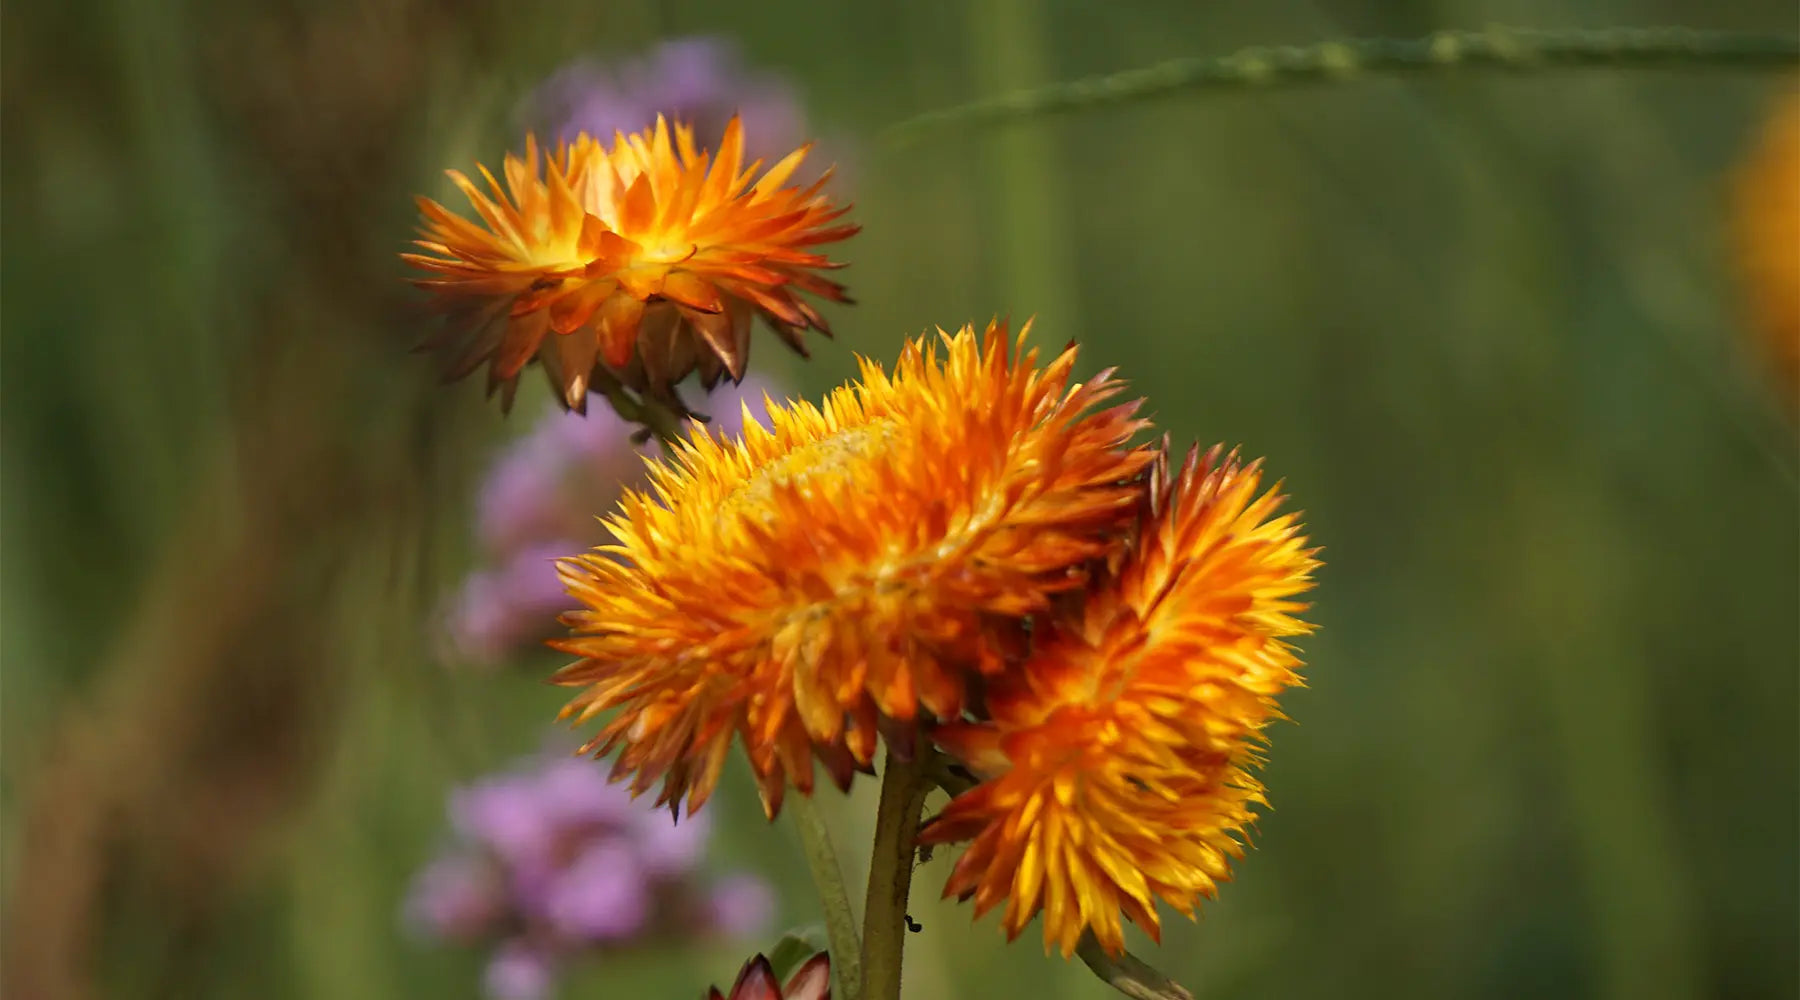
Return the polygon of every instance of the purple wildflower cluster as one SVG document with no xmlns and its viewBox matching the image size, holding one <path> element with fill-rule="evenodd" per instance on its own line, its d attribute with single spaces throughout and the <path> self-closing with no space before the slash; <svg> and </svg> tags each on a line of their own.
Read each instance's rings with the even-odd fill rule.
<svg viewBox="0 0 1800 1000">
<path fill-rule="evenodd" d="M 448 632 L 453 648 L 447 651 L 453 659 L 490 665 L 558 633 L 557 615 L 573 606 L 555 571 L 554 559 L 582 552 L 607 540 L 607 531 L 597 518 L 613 507 L 624 487 L 642 485 L 645 475 L 644 455 L 659 453 L 659 445 L 633 446 L 631 436 L 637 427 L 622 420 L 604 401 L 596 400 L 585 417 L 549 406 L 541 422 L 499 456 L 486 478 L 477 505 L 477 536 L 490 567 L 469 575 L 448 610 Z M 724 384 L 699 405 L 713 416 L 712 431 L 734 436 L 741 430 L 741 404 L 748 403 L 758 414 L 767 383 L 750 376 L 741 385 Z"/>
<path fill-rule="evenodd" d="M 632 799 L 625 787 L 607 782 L 604 768 L 582 758 L 547 756 L 515 771 L 480 781 L 453 793 L 448 813 L 458 842 L 417 874 L 405 906 L 406 923 L 422 934 L 448 943 L 497 945 L 486 970 L 486 993 L 494 1000 L 540 1000 L 551 995 L 562 969 L 577 958 L 660 941 L 711 935 L 740 938 L 762 933 L 774 913 L 774 897 L 766 882 L 741 874 L 705 883 L 698 873 L 710 832 L 706 813 L 676 821 L 669 812 Z"/>
<path fill-rule="evenodd" d="M 540 133 L 568 141 L 583 131 L 609 142 L 615 132 L 634 132 L 654 125 L 658 115 L 693 125 L 699 146 L 715 150 L 732 115 L 741 117 L 748 157 L 772 164 L 812 138 L 804 104 L 794 86 L 782 76 L 748 69 L 736 44 L 725 38 L 698 36 L 667 40 L 640 57 L 608 63 L 595 60 L 576 61 L 549 77 L 523 103 L 521 117 Z M 830 154 L 809 156 L 796 179 L 809 180 L 827 165 L 835 163 L 833 185 L 841 185 L 845 170 L 845 144 L 829 141 Z"/>
<path fill-rule="evenodd" d="M 746 70 L 736 44 L 722 38 L 694 37 L 668 40 L 641 57 L 612 63 L 576 61 L 548 78 L 527 102 L 527 116 L 543 123 L 546 132 L 566 140 L 583 131 L 607 141 L 615 131 L 633 132 L 654 124 L 659 114 L 692 124 L 702 147 L 715 148 L 732 114 L 740 114 L 751 156 L 783 155 L 806 140 L 806 122 L 800 99 L 791 84 L 779 76 Z"/>
</svg>

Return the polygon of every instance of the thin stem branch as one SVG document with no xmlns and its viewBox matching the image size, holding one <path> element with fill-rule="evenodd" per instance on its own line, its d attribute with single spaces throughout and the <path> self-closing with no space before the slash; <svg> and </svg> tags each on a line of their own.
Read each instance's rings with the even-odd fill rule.
<svg viewBox="0 0 1800 1000">
<path fill-rule="evenodd" d="M 827 934 L 833 998 L 842 997 L 846 1000 L 860 1000 L 862 980 L 862 948 L 841 867 L 818 806 L 808 795 L 789 796 L 788 808 L 795 820 L 812 877 L 821 900 Z"/>
<path fill-rule="evenodd" d="M 1077 954 L 1094 974 L 1113 989 L 1133 1000 L 1195 1000 L 1192 993 L 1159 971 L 1127 951 L 1116 958 L 1109 956 L 1090 932 L 1083 935 L 1077 946 Z"/>
<path fill-rule="evenodd" d="M 1800 68 L 1800 37 L 1756 33 L 1705 31 L 1676 27 L 1545 30 L 1496 27 L 1477 32 L 1444 31 L 1416 39 L 1350 39 L 1305 46 L 1251 47 L 1226 56 L 1182 58 L 1148 67 L 1052 84 L 920 114 L 883 130 L 882 139 L 891 146 L 900 147 L 930 132 L 958 125 L 994 124 L 1164 96 L 1183 91 L 1269 89 L 1393 76 L 1478 71 L 1530 73 L 1564 69 L 1696 69 L 1759 70 Z"/>
<path fill-rule="evenodd" d="M 604 395 L 614 410 L 626 421 L 639 424 L 666 444 L 672 445 L 682 439 L 683 422 L 680 414 L 659 400 L 647 396 L 641 397 L 635 396 L 614 376 L 602 366 L 595 366 L 592 387 Z"/>
<path fill-rule="evenodd" d="M 864 917 L 863 936 L 864 950 L 861 1000 L 899 1000 L 902 965 L 906 927 L 907 906 L 925 795 L 930 786 L 926 769 L 933 752 L 922 745 L 910 761 L 899 761 L 891 750 L 886 754 Z"/>
<path fill-rule="evenodd" d="M 953 764 L 952 759 L 939 751 L 933 754 L 927 765 L 927 777 L 953 798 L 975 787 L 979 782 L 973 775 Z"/>
</svg>

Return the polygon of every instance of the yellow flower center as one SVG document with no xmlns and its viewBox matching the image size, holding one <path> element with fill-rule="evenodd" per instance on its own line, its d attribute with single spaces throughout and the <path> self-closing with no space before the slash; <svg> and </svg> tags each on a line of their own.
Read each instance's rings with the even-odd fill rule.
<svg viewBox="0 0 1800 1000">
<path fill-rule="evenodd" d="M 659 264 L 676 264 L 687 260 L 695 255 L 698 250 L 697 244 L 684 238 L 683 233 L 658 233 L 653 237 L 647 237 L 637 240 L 643 248 L 638 256 L 641 261 Z"/>
<path fill-rule="evenodd" d="M 518 244 L 520 262 L 531 267 L 551 269 L 562 271 L 579 271 L 590 262 L 579 253 L 578 240 L 573 237 L 558 239 L 551 229 L 547 219 L 537 219 L 532 222 L 526 238 Z"/>
<path fill-rule="evenodd" d="M 898 435 L 899 427 L 893 418 L 883 418 L 856 427 L 848 428 L 789 452 L 765 465 L 733 491 L 720 508 L 721 517 L 730 513 L 753 512 L 764 522 L 773 522 L 775 515 L 771 502 L 777 486 L 791 486 L 807 494 L 816 483 L 840 481 L 852 475 L 859 464 L 883 450 Z"/>
</svg>

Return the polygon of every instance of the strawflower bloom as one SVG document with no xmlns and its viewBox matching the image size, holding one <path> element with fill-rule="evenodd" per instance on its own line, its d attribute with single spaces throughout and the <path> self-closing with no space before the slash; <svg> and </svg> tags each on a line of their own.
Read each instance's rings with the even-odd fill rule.
<svg viewBox="0 0 1800 1000">
<path fill-rule="evenodd" d="M 1279 514 L 1279 486 L 1259 495 L 1260 469 L 1214 450 L 1202 459 L 1192 453 L 1176 477 L 1162 458 L 1148 481 L 1145 518 L 1131 551 L 1084 599 L 1034 632 L 1034 648 L 1022 666 L 988 685 L 985 720 L 954 722 L 934 732 L 939 745 L 985 780 L 952 800 L 922 831 L 922 843 L 971 842 L 953 869 L 944 894 L 973 899 L 976 917 L 1004 903 L 1002 927 L 1011 940 L 1041 911 L 1045 944 L 1071 955 L 1085 931 L 1114 956 L 1123 950 L 1122 916 L 1158 938 L 1157 899 L 1188 915 L 1227 878 L 1264 791 L 1253 777 L 1265 724 L 1279 716 L 1275 696 L 1300 681 L 1296 651 L 1283 639 L 1311 631 L 1296 615 L 1317 563 L 1293 514 Z"/>
<path fill-rule="evenodd" d="M 1750 301 L 1750 318 L 1766 343 L 1766 352 L 1777 365 L 1789 391 L 1800 394 L 1800 91 L 1790 93 L 1773 111 L 1754 150 L 1739 169 L 1735 186 L 1735 239 L 1739 266 Z"/>
<path fill-rule="evenodd" d="M 831 992 L 829 959 L 825 953 L 819 953 L 798 968 L 784 986 L 777 979 L 767 958 L 759 954 L 744 965 L 729 994 L 722 994 L 715 986 L 709 990 L 705 1000 L 830 1000 Z"/>
<path fill-rule="evenodd" d="M 455 791 L 448 810 L 457 841 L 420 872 L 402 909 L 405 922 L 423 935 L 451 944 L 494 946 L 484 982 L 492 1000 L 538 1000 L 549 995 L 567 966 L 583 957 L 702 935 L 737 939 L 763 932 L 774 914 L 774 897 L 765 883 L 740 873 L 709 882 L 700 873 L 710 832 L 704 815 L 675 822 L 667 813 L 633 801 L 628 791 L 607 781 L 603 770 L 583 758 L 549 757 Z"/>
<path fill-rule="evenodd" d="M 768 816 L 777 814 L 787 782 L 810 794 L 816 755 L 839 788 L 870 766 L 879 733 L 904 755 L 919 719 L 957 719 L 971 703 L 971 679 L 1003 670 L 1023 617 L 1046 610 L 1055 595 L 1082 587 L 1088 564 L 1113 552 L 1135 511 L 1138 477 L 1154 453 L 1128 443 L 1144 424 L 1108 372 L 1083 385 L 1073 379 L 1073 345 L 1040 367 L 1037 351 L 1014 346 L 1003 326 L 940 335 L 942 354 L 923 337 L 906 345 L 893 375 L 865 358 L 858 382 L 835 390 L 819 407 L 806 402 L 767 406 L 768 427 L 747 417 L 741 442 L 699 431 L 652 472 L 652 493 L 630 491 L 607 523 L 617 541 L 560 564 L 564 581 L 581 608 L 563 617 L 575 634 L 551 645 L 581 658 L 556 675 L 556 683 L 583 689 L 562 713 L 583 722 L 617 708 L 586 749 L 602 755 L 619 750 L 614 776 L 631 775 L 634 794 L 662 781 L 658 802 L 698 809 L 713 789 L 734 734 L 741 734 Z"/>
<path fill-rule="evenodd" d="M 424 197 L 421 251 L 401 257 L 432 276 L 415 281 L 446 316 L 445 327 L 424 345 L 441 356 L 445 379 L 461 379 L 486 363 L 489 392 L 501 391 L 503 409 L 510 409 L 521 371 L 536 359 L 565 407 L 584 411 L 590 387 L 613 381 L 680 409 L 674 385 L 697 369 L 704 388 L 744 377 L 752 319 L 759 314 L 791 348 L 805 355 L 804 331 L 830 332 L 828 323 L 802 294 L 846 302 L 843 286 L 817 273 L 840 266 L 815 248 L 853 235 L 859 227 L 839 221 L 846 211 L 821 192 L 824 178 L 802 187 L 787 184 L 808 151 L 802 146 L 759 175 L 761 160 L 744 166 L 744 133 L 735 117 L 727 126 L 716 158 L 696 148 L 692 128 L 658 118 L 654 127 L 633 135 L 616 134 L 610 148 L 585 133 L 546 156 L 528 136 L 524 158 L 508 155 L 504 164 L 505 187 L 483 168 L 489 194 L 454 169 L 449 175 L 480 216 L 479 225 Z"/>
</svg>

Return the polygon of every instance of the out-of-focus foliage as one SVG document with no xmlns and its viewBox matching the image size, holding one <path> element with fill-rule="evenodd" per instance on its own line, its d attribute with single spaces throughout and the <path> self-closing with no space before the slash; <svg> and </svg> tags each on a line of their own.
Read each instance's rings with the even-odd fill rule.
<svg viewBox="0 0 1800 1000">
<path fill-rule="evenodd" d="M 1796 994 L 1800 539 L 1794 425 L 1747 333 L 1728 265 L 1725 177 L 1785 80 L 1762 75 L 1595 74 L 1380 83 L 1252 96 L 1180 98 L 853 155 L 859 236 L 842 246 L 857 307 L 826 310 L 839 334 L 805 363 L 759 350 L 754 368 L 814 395 L 853 373 L 852 350 L 891 360 L 905 333 L 1034 312 L 1046 339 L 1079 338 L 1088 366 L 1117 365 L 1176 434 L 1265 454 L 1325 550 L 1306 690 L 1287 700 L 1266 776 L 1274 804 L 1251 855 L 1198 926 L 1171 925 L 1158 961 L 1205 997 L 1790 997 Z M 342 0 L 240 6 L 208 0 L 17 0 L 0 22 L 0 302 L 4 709 L 0 759 L 9 997 L 476 997 L 482 957 L 413 942 L 397 916 L 406 881 L 442 842 L 447 789 L 538 746 L 562 695 L 538 682 L 555 657 L 510 673 L 448 672 L 435 658 L 431 613 L 471 565 L 472 489 L 494 445 L 528 421 L 503 422 L 471 383 L 441 390 L 408 346 L 425 327 L 395 254 L 411 236 L 413 191 L 449 195 L 440 169 L 494 160 L 515 142 L 513 106 L 558 66 L 696 32 L 737 37 L 750 62 L 792 78 L 834 149 L 908 114 L 1014 86 L 1253 44 L 1477 26 L 1648 23 L 1795 31 L 1792 4 L 1447 2 L 1104 3 L 1099 0 L 808 3 Z M 1102 997 L 1083 969 L 1014 945 L 934 894 L 948 868 L 940 858 L 918 874 L 908 997 Z M 790 828 L 764 827 L 741 767 L 715 802 L 720 867 L 753 867 L 784 887 L 783 926 L 816 919 Z M 571 979 L 565 996 L 692 996 L 733 976 L 742 953 L 649 952 Z M 873 788 L 832 806 L 852 879 L 865 866 Z"/>
</svg>

